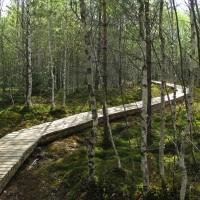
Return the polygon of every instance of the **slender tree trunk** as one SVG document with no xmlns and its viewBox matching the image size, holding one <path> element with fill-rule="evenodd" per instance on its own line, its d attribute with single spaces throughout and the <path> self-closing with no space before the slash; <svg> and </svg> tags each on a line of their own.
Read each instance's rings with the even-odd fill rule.
<svg viewBox="0 0 200 200">
<path fill-rule="evenodd" d="M 75 57 L 76 57 L 76 63 L 75 61 L 76 65 L 76 89 L 79 90 L 79 59 L 78 52 Z"/>
<path fill-rule="evenodd" d="M 123 86 L 122 85 L 122 73 L 121 58 L 122 58 L 121 51 L 121 47 L 122 33 L 122 29 L 121 25 L 122 27 L 122 22 L 120 21 L 122 21 L 120 18 L 119 23 L 119 45 L 118 43 L 119 56 L 118 65 L 119 63 L 118 72 L 118 77 L 119 87 Z"/>
<path fill-rule="evenodd" d="M 177 75 L 175 70 L 173 69 L 172 73 L 173 73 L 173 81 L 174 85 L 173 94 L 173 98 L 172 111 L 171 109 L 172 114 L 172 118 L 174 134 L 174 140 L 175 144 L 177 144 L 177 140 L 176 127 L 176 94 L 177 88 L 176 84 L 177 80 Z M 170 10 L 171 16 L 170 22 L 171 28 L 171 49 L 172 65 L 172 69 L 173 67 L 174 69 L 175 63 L 175 52 L 176 46 L 174 38 L 174 22 L 173 5 L 173 0 L 170 0 L 170 2 L 171 12 Z"/>
<path fill-rule="evenodd" d="M 175 0 L 173 0 L 173 4 L 175 15 L 176 23 L 177 35 L 178 39 L 178 43 L 180 54 L 180 59 L 181 75 L 181 79 L 183 87 L 184 96 L 185 106 L 186 104 L 186 108 L 187 110 L 187 105 L 186 90 L 184 78 L 183 69 L 183 60 L 182 47 L 180 35 L 179 24 L 178 16 L 177 11 L 175 4 Z"/>
<path fill-rule="evenodd" d="M 63 75 L 63 107 L 66 107 L 66 74 L 67 68 L 66 70 L 67 66 L 67 48 L 65 43 L 64 50 L 64 60 Z"/>
<path fill-rule="evenodd" d="M 102 16 L 101 11 L 102 13 L 102 9 L 101 6 L 102 8 L 101 0 L 99 0 L 98 3 L 98 40 L 97 55 L 97 62 L 96 66 L 95 79 L 95 89 L 98 90 L 99 86 L 99 71 L 101 63 L 101 55 L 102 49 L 101 51 L 102 46 L 101 48 L 102 37 L 101 30 L 102 30 L 101 28 L 102 24 L 101 20 Z"/>
<path fill-rule="evenodd" d="M 67 68 L 67 92 L 68 96 L 70 92 L 70 66 L 69 68 L 70 63 L 68 63 Z"/>
<path fill-rule="evenodd" d="M 22 0 L 21 5 L 21 21 L 20 34 L 21 40 L 22 52 L 20 52 L 20 65 L 22 68 L 21 72 L 23 75 L 22 83 L 24 91 L 24 96 L 25 102 L 26 104 L 26 58 L 25 60 L 26 56 L 26 36 L 24 32 L 25 28 L 25 3 L 24 1 L 26 0 Z"/>
<path fill-rule="evenodd" d="M 197 35 L 196 33 L 197 40 L 197 44 L 198 54 L 199 70 L 200 68 L 200 38 L 199 34 L 200 36 L 199 28 L 197 24 L 197 21 L 200 26 L 200 14 L 198 5 L 197 0 L 194 0 L 194 2 L 195 8 L 194 7 L 194 6 L 191 8 L 194 16 L 194 19 L 196 31 Z M 198 78 L 198 83 L 197 81 L 199 88 L 200 86 L 200 78 Z M 195 14 L 195 13 L 195 9 L 196 7 L 197 18 Z"/>
<path fill-rule="evenodd" d="M 148 73 L 147 75 L 146 55 L 146 48 L 145 35 L 145 31 L 144 20 L 145 22 L 144 13 L 144 5 L 142 0 L 139 0 L 139 17 L 140 35 L 140 39 L 142 54 L 142 111 L 141 115 L 142 119 L 142 129 L 141 148 L 141 168 L 143 176 L 143 191 L 144 199 L 146 199 L 148 194 L 149 188 L 149 181 L 148 166 L 147 157 L 148 153 L 147 144 L 148 125 L 147 116 L 148 93 L 148 84 L 147 79 Z"/>
<path fill-rule="evenodd" d="M 195 37 L 196 35 L 197 44 L 198 60 L 199 61 L 198 65 L 200 66 L 200 45 L 199 30 L 197 25 L 197 21 L 195 13 L 195 9 L 194 7 L 196 4 L 197 16 L 199 12 L 198 7 L 198 5 L 196 1 L 197 0 L 192 0 L 191 11 L 193 15 L 194 24 L 196 32 L 196 33 Z M 195 164 L 196 166 L 197 164 L 197 158 L 196 160 L 194 146 L 195 145 L 191 144 L 192 154 L 193 160 Z M 191 125 L 190 132 L 190 137 L 192 144 L 193 142 L 193 138 L 192 127 Z"/>
<path fill-rule="evenodd" d="M 165 131 L 165 87 L 166 83 L 165 78 L 166 69 L 165 58 L 165 40 L 163 34 L 163 0 L 160 0 L 160 4 L 159 23 L 159 35 L 161 43 L 161 60 L 161 107 L 161 119 L 160 136 L 159 155 L 159 168 L 162 185 L 163 189 L 165 189 L 165 183 L 164 178 L 165 174 L 164 165 L 164 149 Z"/>
<path fill-rule="evenodd" d="M 146 30 L 146 57 L 147 75 L 147 90 L 148 94 L 147 98 L 147 129 L 148 139 L 152 138 L 151 137 L 151 30 L 150 17 L 150 13 L 149 4 L 150 6 L 149 0 L 146 0 L 145 3 L 145 12 L 146 24 L 145 22 Z"/>
<path fill-rule="evenodd" d="M 80 1 L 80 5 L 81 19 L 84 31 L 85 45 L 85 52 L 87 68 L 87 72 L 88 90 L 90 102 L 90 105 L 92 113 L 93 127 L 91 131 L 90 138 L 88 146 L 88 175 L 89 173 L 88 179 L 88 183 L 90 184 L 94 184 L 95 182 L 95 172 L 94 157 L 94 153 L 96 141 L 96 137 L 98 130 L 98 116 L 96 102 L 96 98 L 94 93 L 93 80 L 92 71 L 91 52 L 90 32 L 88 28 L 87 21 L 86 16 L 87 18 L 86 7 L 84 0 L 78 0 Z"/>
<path fill-rule="evenodd" d="M 109 135 L 110 139 L 109 137 L 112 146 L 115 153 L 115 154 L 117 161 L 119 170 L 121 167 L 121 163 L 120 158 L 115 145 L 113 137 L 112 132 L 110 125 L 109 118 L 108 109 L 106 99 L 106 95 L 104 90 L 103 89 L 104 88 L 103 84 L 103 80 L 100 78 L 102 85 L 103 97 L 104 104 L 105 108 L 106 120 L 108 121 L 106 121 L 108 129 Z M 101 75 L 98 76 L 101 77 Z"/>
<path fill-rule="evenodd" d="M 184 200 L 185 198 L 186 191 L 187 185 L 187 172 L 185 164 L 185 148 L 188 135 L 189 131 L 190 131 L 193 113 L 193 100 L 194 80 L 194 72 L 195 52 L 195 36 L 196 32 L 195 28 L 194 17 L 192 10 L 192 8 L 194 5 L 193 0 L 189 0 L 190 9 L 190 13 L 191 33 L 191 46 L 190 63 L 189 76 L 190 74 L 189 81 L 190 79 L 189 86 L 189 92 L 187 101 L 188 105 L 187 114 L 187 119 L 185 129 L 183 135 L 180 152 L 179 159 L 179 164 L 182 171 L 182 178 L 180 194 L 180 200 Z"/>
<path fill-rule="evenodd" d="M 26 9 L 27 25 L 27 29 L 26 46 L 26 78 L 26 105 L 28 106 L 32 106 L 31 96 L 32 92 L 32 73 L 31 56 L 31 34 L 30 17 L 31 19 L 30 10 L 30 0 L 26 0 Z"/>
<path fill-rule="evenodd" d="M 103 103 L 103 115 L 104 121 L 103 119 L 104 132 L 103 143 L 106 148 L 108 148 L 111 144 L 109 136 L 109 132 L 107 122 L 106 107 L 105 103 L 107 103 L 107 21 L 106 0 L 103 0 L 103 34 L 103 88 L 105 95 L 105 101 Z"/>
<path fill-rule="evenodd" d="M 176 164 L 176 154 L 179 155 L 178 145 L 177 144 L 178 140 L 177 136 L 176 119 L 177 121 L 176 108 L 176 100 L 177 82 L 177 75 L 175 69 L 173 69 L 173 85 L 174 83 L 173 90 L 173 100 L 171 113 L 172 117 L 173 128 L 174 136 L 174 141 L 176 152 L 174 154 L 174 167 Z M 172 41 L 172 46 L 171 44 L 172 52 L 172 65 L 174 68 L 175 64 L 175 54 L 174 50 L 178 51 L 177 50 L 177 49 L 174 38 L 174 20 L 173 9 L 171 9 L 171 21 L 172 37 L 171 35 Z M 175 173 L 173 170 L 173 187 L 174 189 L 175 177 Z M 170 1 L 171 5 L 171 8 L 173 8 L 173 3 L 174 2 Z"/>
<path fill-rule="evenodd" d="M 53 108 L 55 105 L 55 81 L 54 70 L 54 66 L 52 54 L 51 45 L 51 37 L 50 20 L 48 16 L 47 24 L 48 28 L 47 26 L 48 30 L 48 43 L 49 59 L 50 70 L 51 76 L 51 95 L 52 93 L 51 101 Z M 47 1 L 47 12 L 49 8 L 48 3 Z"/>
<path fill-rule="evenodd" d="M 4 102 L 6 99 L 6 87 L 7 83 L 6 85 L 7 80 L 6 82 L 7 78 L 7 69 L 6 71 L 7 67 L 7 64 L 4 51 L 4 45 L 2 35 L 0 39 L 1 43 L 1 54 L 2 66 L 3 70 L 2 73 L 3 77 L 2 78 L 3 82 L 2 87 L 2 101 Z"/>
</svg>

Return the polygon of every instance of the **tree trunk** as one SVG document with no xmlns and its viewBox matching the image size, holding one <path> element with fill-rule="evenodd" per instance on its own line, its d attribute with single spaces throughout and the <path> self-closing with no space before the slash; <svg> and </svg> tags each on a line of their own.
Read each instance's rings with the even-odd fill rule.
<svg viewBox="0 0 200 200">
<path fill-rule="evenodd" d="M 88 172 L 89 176 L 88 177 L 88 181 L 89 185 L 95 183 L 95 172 L 94 157 L 94 153 L 96 141 L 96 137 L 98 130 L 98 116 L 96 102 L 96 98 L 94 92 L 93 81 L 92 70 L 91 51 L 90 32 L 88 28 L 86 17 L 87 17 L 86 9 L 84 0 L 79 0 L 80 2 L 81 21 L 83 26 L 84 31 L 85 45 L 85 52 L 87 68 L 87 72 L 88 90 L 90 102 L 91 111 L 92 113 L 93 127 L 91 131 L 90 138 L 88 146 Z"/>
<path fill-rule="evenodd" d="M 190 74 L 189 81 L 189 92 L 187 102 L 188 106 L 187 107 L 187 119 L 185 129 L 184 131 L 182 140 L 180 153 L 179 158 L 179 164 L 182 171 L 182 178 L 180 194 L 180 200 L 184 200 L 185 198 L 186 191 L 187 185 L 187 173 L 185 163 L 185 148 L 188 135 L 189 131 L 190 131 L 193 113 L 193 100 L 194 80 L 194 72 L 195 52 L 195 36 L 196 32 L 195 28 L 194 17 L 192 10 L 192 8 L 194 5 L 193 0 L 190 0 L 189 3 L 190 9 L 190 13 L 191 33 L 191 48 L 190 59 L 190 63 L 189 76 Z"/>
<path fill-rule="evenodd" d="M 161 48 L 161 107 L 160 105 L 161 119 L 160 136 L 159 155 L 159 170 L 163 189 L 167 188 L 165 186 L 164 176 L 165 174 L 164 165 L 164 149 L 165 131 L 165 87 L 166 83 L 165 78 L 166 69 L 165 58 L 165 40 L 163 34 L 163 0 L 160 0 L 160 4 L 159 23 L 159 35 L 161 43 L 160 50 Z"/>
<path fill-rule="evenodd" d="M 187 105 L 186 90 L 184 78 L 183 69 L 183 60 L 182 47 L 180 35 L 179 24 L 177 10 L 175 5 L 175 1 L 173 0 L 173 4 L 175 15 L 176 23 L 177 35 L 178 39 L 178 43 L 180 55 L 180 61 L 181 75 L 181 79 L 183 87 L 184 99 L 186 108 L 187 110 Z"/>
<path fill-rule="evenodd" d="M 47 29 L 48 27 L 48 44 L 49 58 L 49 62 L 51 77 L 51 94 L 52 94 L 51 98 L 51 102 L 53 107 L 55 106 L 55 81 L 54 70 L 53 72 L 54 68 L 53 59 L 52 55 L 51 46 L 51 35 L 50 31 L 51 33 L 50 26 L 50 20 L 48 16 L 47 27 L 48 25 Z M 48 1 L 47 3 L 47 13 L 49 8 L 48 5 Z"/>
<path fill-rule="evenodd" d="M 118 83 L 120 88 L 122 85 L 122 73 L 121 58 L 122 58 L 121 51 L 121 47 L 122 33 L 122 26 L 121 28 L 122 24 L 121 19 L 119 21 L 119 45 L 118 43 L 119 56 L 118 65 L 119 63 L 118 72 Z"/>
<path fill-rule="evenodd" d="M 146 0 L 145 3 L 145 7 L 146 27 L 146 57 L 147 75 L 147 90 L 148 94 L 147 98 L 147 131 L 148 139 L 152 138 L 151 137 L 151 30 L 150 17 L 149 0 Z"/>
<path fill-rule="evenodd" d="M 28 106 L 32 106 L 31 96 L 32 92 L 32 74 L 31 57 L 31 35 L 30 18 L 30 0 L 26 0 L 26 4 L 27 24 L 27 29 L 26 46 L 26 105 Z"/>
<path fill-rule="evenodd" d="M 105 101 L 103 103 L 103 120 L 104 132 L 103 143 L 105 148 L 107 148 L 111 146 L 111 144 L 109 136 L 109 132 L 107 124 L 107 120 L 106 107 L 105 102 L 107 105 L 107 21 L 106 0 L 103 0 L 103 34 L 103 91 L 105 94 Z"/>
<path fill-rule="evenodd" d="M 102 38 L 101 29 L 102 31 L 101 26 L 102 24 L 101 19 L 102 15 L 101 17 L 101 9 L 102 11 L 101 6 L 102 6 L 101 4 L 101 0 L 99 0 L 98 3 L 98 21 L 99 19 L 98 24 L 98 40 L 97 55 L 97 62 L 96 66 L 95 79 L 95 89 L 98 90 L 99 88 L 99 71 L 101 63 L 101 42 Z"/>
<path fill-rule="evenodd" d="M 63 106 L 65 109 L 66 105 L 66 75 L 67 61 L 67 48 L 65 43 L 64 50 L 64 59 L 63 74 Z"/>
<path fill-rule="evenodd" d="M 142 129 L 141 148 L 141 168 L 143 176 L 143 193 L 144 199 L 146 199 L 148 194 L 149 186 L 149 177 L 148 170 L 147 153 L 148 149 L 147 148 L 147 141 L 148 127 L 147 114 L 148 94 L 148 87 L 147 76 L 148 76 L 147 72 L 146 57 L 146 49 L 145 34 L 144 19 L 145 21 L 144 14 L 144 5 L 142 0 L 139 0 L 139 16 L 140 36 L 140 41 L 142 53 L 142 111 L 141 115 L 142 119 Z"/>
</svg>

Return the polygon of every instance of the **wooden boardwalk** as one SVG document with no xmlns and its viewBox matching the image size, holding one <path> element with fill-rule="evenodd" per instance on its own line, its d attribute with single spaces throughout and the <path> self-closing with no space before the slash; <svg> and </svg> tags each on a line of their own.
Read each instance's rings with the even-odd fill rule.
<svg viewBox="0 0 200 200">
<path fill-rule="evenodd" d="M 0 139 L 0 194 L 6 185 L 19 168 L 36 147 L 38 145 L 47 143 L 60 138 L 68 136 L 71 134 L 89 127 L 92 125 L 92 120 L 91 112 L 85 112 L 71 116 L 51 122 L 44 123 L 30 128 L 24 129 L 11 133 Z M 125 104 L 125 112 L 123 106 L 119 106 L 113 107 L 108 109 L 109 115 L 111 120 L 122 118 L 126 112 L 127 116 L 135 114 L 140 113 L 142 105 L 142 101 L 129 104 Z M 183 97 L 182 87 L 178 85 L 177 87 L 176 100 L 178 101 L 182 101 Z M 154 107 L 159 106 L 160 102 L 160 97 L 152 98 L 152 106 Z M 99 121 L 101 122 L 103 117 L 101 109 L 98 112 Z M 170 100 L 173 100 L 173 94 L 169 94 Z M 167 95 L 165 98 L 167 104 L 169 103 Z M 168 84 L 166 85 L 173 88 L 173 84 Z M 160 84 L 160 82 L 153 81 L 155 83 Z"/>
</svg>

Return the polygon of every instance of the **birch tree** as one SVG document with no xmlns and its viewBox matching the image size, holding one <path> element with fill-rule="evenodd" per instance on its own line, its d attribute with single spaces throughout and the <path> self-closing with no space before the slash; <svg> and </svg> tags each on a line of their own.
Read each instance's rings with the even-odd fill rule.
<svg viewBox="0 0 200 200">
<path fill-rule="evenodd" d="M 50 20 L 48 16 L 47 22 L 48 36 L 48 46 L 49 60 L 49 64 L 51 76 L 51 101 L 53 108 L 55 105 L 55 83 L 54 68 L 53 58 L 52 54 L 51 41 L 51 33 Z M 49 12 L 49 6 L 47 1 L 47 12 Z"/>
<path fill-rule="evenodd" d="M 194 14 L 192 11 L 193 6 L 194 8 L 194 4 L 193 0 L 189 0 L 190 14 L 191 34 L 191 41 L 190 39 L 191 45 L 190 57 L 189 80 L 189 92 L 187 102 L 187 119 L 185 128 L 183 134 L 179 156 L 179 163 L 182 173 L 182 178 L 180 194 L 180 200 L 184 200 L 185 198 L 186 191 L 187 187 L 187 181 L 188 177 L 187 176 L 187 172 L 185 162 L 185 151 L 187 138 L 191 127 L 193 112 L 193 100 L 194 80 L 194 72 L 195 52 L 195 38 L 196 32 L 194 20 Z"/>
<path fill-rule="evenodd" d="M 102 11 L 101 0 L 98 0 L 98 42 L 97 46 L 98 44 L 97 51 L 97 62 L 96 66 L 95 79 L 95 89 L 98 90 L 99 88 L 99 71 L 101 63 L 101 56 L 102 52 L 101 48 L 102 44 L 101 46 L 102 35 L 101 31 L 102 19 L 101 20 L 102 16 Z"/>
<path fill-rule="evenodd" d="M 142 114 L 141 112 L 142 120 L 142 130 L 141 149 L 141 168 L 143 176 L 143 191 L 144 199 L 146 198 L 148 193 L 149 187 L 149 176 L 148 171 L 147 152 L 147 137 L 148 131 L 147 112 L 148 94 L 147 79 L 147 75 L 146 56 L 146 48 L 145 35 L 145 31 L 144 20 L 145 22 L 144 13 L 144 4 L 142 0 L 140 0 L 138 1 L 139 5 L 139 14 L 140 42 L 142 54 Z"/>
<path fill-rule="evenodd" d="M 80 4 L 81 20 L 83 26 L 85 42 L 85 53 L 87 69 L 87 73 L 88 89 L 90 104 L 92 114 L 93 126 L 92 131 L 91 129 L 90 137 L 88 145 L 88 183 L 91 184 L 95 183 L 95 175 L 94 156 L 94 152 L 96 141 L 96 137 L 98 130 L 98 116 L 96 102 L 96 98 L 94 92 L 93 80 L 92 71 L 91 51 L 90 32 L 90 31 L 87 24 L 87 14 L 85 2 L 84 0 L 79 0 Z"/>
<path fill-rule="evenodd" d="M 145 0 L 144 2 L 145 10 L 145 26 L 146 34 L 145 38 L 146 42 L 146 58 L 147 76 L 147 94 L 148 92 L 147 99 L 147 136 L 149 140 L 151 137 L 151 29 L 150 12 L 150 5 L 149 0 Z"/>
</svg>

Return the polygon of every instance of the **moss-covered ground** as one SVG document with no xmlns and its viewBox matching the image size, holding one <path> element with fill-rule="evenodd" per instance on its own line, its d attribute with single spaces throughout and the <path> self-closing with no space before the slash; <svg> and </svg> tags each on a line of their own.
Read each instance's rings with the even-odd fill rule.
<svg viewBox="0 0 200 200">
<path fill-rule="evenodd" d="M 88 172 L 87 165 L 87 144 L 90 130 L 86 130 L 75 134 L 67 138 L 55 141 L 45 146 L 39 146 L 24 163 L 0 196 L 0 199 L 41 200 L 55 199 L 58 200 L 73 200 L 77 199 L 88 200 L 142 200 L 142 176 L 140 168 L 141 157 L 140 150 L 141 130 L 140 117 L 136 116 L 128 116 L 128 127 L 124 119 L 110 123 L 112 130 L 115 142 L 122 164 L 122 169 L 117 169 L 117 163 L 114 152 L 112 148 L 104 149 L 102 143 L 103 131 L 103 127 L 99 125 L 99 130 L 95 152 L 95 159 L 96 185 L 89 187 L 87 183 Z M 158 162 L 158 153 L 160 133 L 160 114 L 154 111 L 152 121 L 152 136 L 148 147 L 149 151 L 148 156 L 150 179 L 150 190 L 148 200 L 158 200 L 160 199 L 173 200 L 179 199 L 179 192 L 181 180 L 181 171 L 178 164 L 178 160 L 174 149 L 173 138 L 172 120 L 169 109 L 167 108 L 166 117 L 165 161 L 165 172 L 167 191 L 164 195 L 162 189 L 159 175 Z M 87 95 L 84 99 L 79 92 L 67 100 L 70 102 L 74 100 L 73 108 L 62 109 L 57 107 L 53 109 L 49 106 L 40 105 L 34 105 L 32 109 L 27 110 L 22 106 L 17 106 L 10 108 L 6 108 L 0 112 L 5 116 L 7 112 L 14 112 L 16 116 L 20 115 L 18 123 L 18 128 L 35 124 L 43 122 L 42 120 L 54 120 L 58 118 L 70 115 L 72 110 L 75 113 L 88 110 L 87 106 Z M 199 120 L 200 112 L 199 105 L 200 89 L 195 88 L 195 109 L 193 125 L 193 135 L 194 153 L 197 163 L 195 163 L 191 153 L 191 137 L 188 141 L 186 151 L 186 162 L 188 174 L 188 189 L 186 199 L 194 200 L 199 199 L 200 193 L 200 175 L 199 132 Z M 184 105 L 177 105 L 177 126 L 178 140 L 180 140 L 186 119 L 186 113 Z M 140 90 L 136 90 L 136 93 L 127 90 L 124 94 L 127 103 L 141 99 Z M 114 98 L 114 93 L 109 97 L 110 107 L 121 104 L 120 96 L 119 92 Z M 10 113 L 10 117 L 4 117 L 4 123 L 14 122 L 13 115 Z M 4 134 L 13 131 L 14 123 L 12 127 L 8 127 Z M 159 89 L 154 89 L 154 95 L 159 95 Z M 81 107 L 77 111 L 76 104 Z M 80 100 L 74 97 L 80 95 Z M 27 117 L 32 114 L 32 118 Z M 2 129 L 7 127 L 2 125 Z"/>
</svg>

